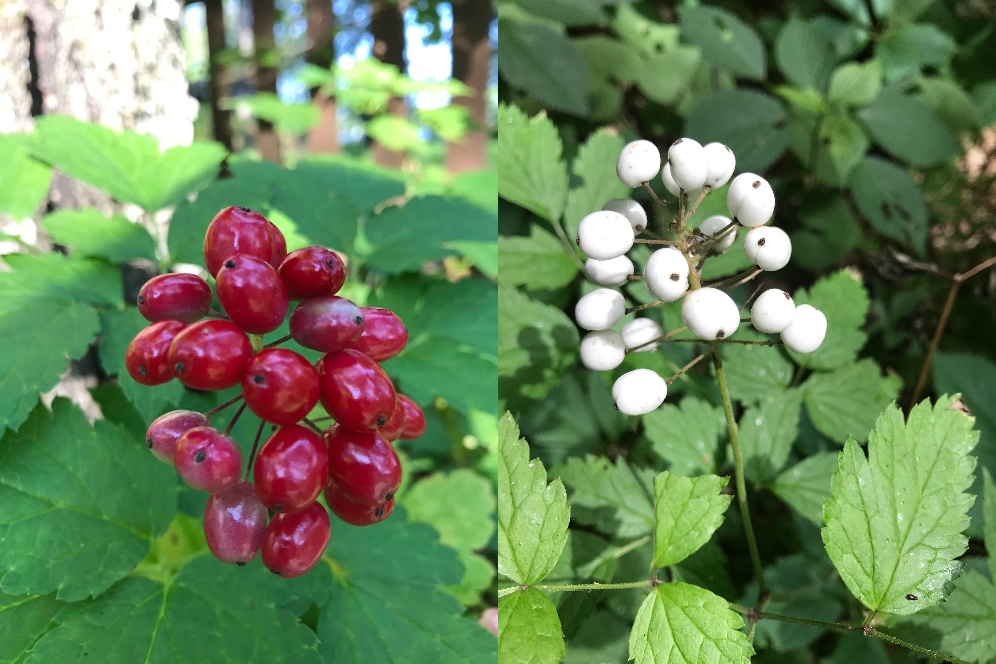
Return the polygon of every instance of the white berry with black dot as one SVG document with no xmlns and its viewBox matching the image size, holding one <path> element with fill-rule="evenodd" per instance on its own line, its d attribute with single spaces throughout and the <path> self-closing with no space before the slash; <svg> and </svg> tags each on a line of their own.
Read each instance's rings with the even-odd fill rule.
<svg viewBox="0 0 996 664">
<path fill-rule="evenodd" d="M 623 255 L 612 259 L 606 260 L 587 259 L 585 263 L 585 275 L 588 280 L 598 285 L 606 287 L 616 287 L 625 284 L 635 272 L 634 264 L 628 256 Z"/>
<path fill-rule="evenodd" d="M 648 216 L 644 207 L 637 202 L 631 199 L 612 199 L 605 204 L 602 209 L 605 211 L 612 211 L 621 214 L 627 218 L 632 226 L 635 234 L 639 235 L 647 228 L 648 222 Z"/>
<path fill-rule="evenodd" d="M 749 260 L 764 271 L 776 271 L 787 265 L 791 257 L 792 247 L 790 237 L 779 227 L 760 226 L 751 229 L 744 235 L 744 249 Z"/>
<path fill-rule="evenodd" d="M 658 408 L 665 401 L 667 394 L 667 384 L 664 378 L 652 370 L 641 368 L 625 373 L 616 380 L 612 388 L 612 394 L 616 409 L 625 415 L 638 416 L 647 414 Z"/>
<path fill-rule="evenodd" d="M 618 367 L 624 360 L 626 347 L 623 336 L 618 332 L 611 330 L 600 330 L 588 333 L 582 340 L 580 346 L 580 358 L 585 367 L 594 371 L 610 371 Z"/>
<path fill-rule="evenodd" d="M 780 336 L 785 346 L 796 353 L 805 354 L 811 353 L 820 347 L 825 338 L 827 327 L 827 321 L 825 315 L 817 308 L 807 304 L 796 306 L 795 315 L 791 324 L 781 332 Z"/>
<path fill-rule="evenodd" d="M 621 182 L 627 186 L 635 188 L 656 178 L 661 169 L 662 161 L 659 149 L 649 141 L 640 139 L 627 144 L 622 150 L 617 162 L 617 174 Z"/>
<path fill-rule="evenodd" d="M 708 173 L 708 168 L 706 152 L 700 143 L 690 138 L 680 138 L 669 147 L 667 161 L 670 166 L 670 174 L 676 184 L 686 191 L 700 190 L 705 186 Z"/>
<path fill-rule="evenodd" d="M 598 211 L 587 215 L 581 221 L 578 228 L 577 242 L 583 253 L 589 257 L 598 260 L 608 260 L 624 255 L 631 249 L 635 239 L 635 233 L 629 220 L 623 215 L 617 212 L 609 211 Z"/>
<path fill-rule="evenodd" d="M 689 266 L 685 257 L 679 250 L 673 247 L 664 247 L 653 252 L 648 260 L 644 270 L 644 279 L 648 289 L 652 295 L 662 302 L 673 302 L 678 300 L 688 289 Z"/>
<path fill-rule="evenodd" d="M 710 237 L 716 236 L 719 233 L 724 233 L 720 240 L 709 244 L 709 249 L 714 253 L 722 253 L 734 243 L 737 233 L 737 227 L 729 228 L 732 221 L 730 218 L 722 215 L 713 215 L 704 220 L 699 227 L 699 231 L 704 235 Z"/>
<path fill-rule="evenodd" d="M 682 305 L 682 319 L 691 331 L 701 339 L 709 341 L 731 337 L 738 328 L 740 320 L 739 308 L 730 296 L 721 290 L 709 287 L 692 290 L 685 298 Z"/>
<path fill-rule="evenodd" d="M 756 299 L 751 308 L 751 323 L 758 331 L 773 334 L 782 332 L 791 324 L 795 317 L 796 307 L 792 298 L 787 292 L 779 289 L 769 289 L 764 292 Z"/>
<path fill-rule="evenodd" d="M 657 322 L 649 318 L 642 317 L 633 319 L 623 326 L 621 333 L 626 348 L 636 352 L 654 351 L 660 343 L 649 343 L 663 335 L 663 330 Z"/>
<path fill-rule="evenodd" d="M 621 293 L 607 288 L 599 288 L 583 296 L 578 302 L 575 309 L 575 318 L 578 325 L 582 328 L 588 330 L 604 330 L 610 328 L 622 319 L 625 314 L 625 301 Z"/>
<path fill-rule="evenodd" d="M 775 205 L 775 197 L 770 185 L 764 178 L 752 173 L 742 173 L 735 178 L 730 185 L 727 195 L 727 206 L 731 216 L 745 227 L 754 227 L 763 225 L 771 218 Z"/>
<path fill-rule="evenodd" d="M 707 164 L 707 174 L 705 184 L 713 189 L 724 186 L 731 178 L 736 166 L 736 160 L 733 151 L 725 144 L 714 142 L 704 145 Z"/>
</svg>

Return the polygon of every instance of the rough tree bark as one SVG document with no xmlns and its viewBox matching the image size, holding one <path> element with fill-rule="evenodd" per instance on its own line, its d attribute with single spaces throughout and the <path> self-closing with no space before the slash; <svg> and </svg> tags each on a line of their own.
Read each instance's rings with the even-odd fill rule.
<svg viewBox="0 0 996 664">
<path fill-rule="evenodd" d="M 403 12 L 407 6 L 407 0 L 372 0 L 370 31 L 374 39 L 373 52 L 376 58 L 382 62 L 396 66 L 403 74 L 407 69 L 405 54 L 405 36 Z M 372 157 L 382 165 L 392 168 L 400 168 L 406 157 L 405 153 L 390 150 L 374 140 L 371 150 Z M 392 98 L 389 102 L 389 111 L 392 115 L 404 116 L 407 111 L 405 100 L 401 98 Z"/>
<path fill-rule="evenodd" d="M 486 92 L 488 83 L 491 55 L 489 31 L 493 10 L 490 0 L 452 0 L 453 32 L 451 44 L 453 64 L 453 77 L 468 86 L 471 91 L 469 95 L 454 98 L 454 103 L 464 106 L 468 109 L 473 127 L 460 141 L 449 143 L 447 147 L 446 166 L 451 173 L 485 168 L 487 159 Z"/>
<path fill-rule="evenodd" d="M 0 5 L 0 35 L 4 35 L 0 42 L 0 133 L 10 133 L 28 131 L 32 126 L 32 98 L 29 90 L 31 79 L 29 56 L 30 50 L 30 42 L 29 31 L 34 31 L 26 14 L 26 2 L 19 0 Z"/>
<path fill-rule="evenodd" d="M 335 16 L 332 10 L 332 0 L 307 0 L 307 34 L 310 46 L 306 58 L 307 62 L 327 70 L 335 60 L 334 38 L 335 30 Z M 311 153 L 338 153 L 341 149 L 338 134 L 336 98 L 323 95 L 316 88 L 311 90 L 312 101 L 319 114 L 319 123 L 308 133 L 307 146 Z"/>
<path fill-rule="evenodd" d="M 212 123 L 212 131 L 214 139 L 222 144 L 229 152 L 233 151 L 233 137 L 231 119 L 231 111 L 222 109 L 219 104 L 228 94 L 228 88 L 225 71 L 218 61 L 219 54 L 226 47 L 225 24 L 222 0 L 205 0 L 206 30 L 208 43 L 210 108 Z"/>
<path fill-rule="evenodd" d="M 265 64 L 266 61 L 273 61 L 276 48 L 275 35 L 275 9 L 273 0 L 252 0 L 253 29 L 255 60 L 255 85 L 257 93 L 277 94 L 277 79 L 278 71 L 275 65 Z M 281 149 L 279 137 L 271 122 L 257 118 L 257 145 L 263 159 L 277 163 L 281 162 Z M 262 55 L 269 56 L 261 59 Z"/>
</svg>

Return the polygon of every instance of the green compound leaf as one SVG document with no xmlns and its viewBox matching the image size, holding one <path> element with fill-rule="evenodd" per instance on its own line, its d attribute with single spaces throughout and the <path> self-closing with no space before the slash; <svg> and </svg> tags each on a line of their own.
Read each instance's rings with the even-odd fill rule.
<svg viewBox="0 0 996 664">
<path fill-rule="evenodd" d="M 571 502 L 573 518 L 578 522 L 597 526 L 601 531 L 614 534 L 619 539 L 635 538 L 652 532 L 654 525 L 653 490 L 652 486 L 654 473 L 649 469 L 629 466 L 620 457 L 614 464 L 606 458 L 589 456 L 585 459 L 571 458 L 560 471 L 562 481 L 572 489 Z"/>
<path fill-rule="evenodd" d="M 103 258 L 116 263 L 122 263 L 139 258 L 155 259 L 155 241 L 140 224 L 130 222 L 124 216 L 116 214 L 108 218 L 96 209 L 89 208 L 82 210 L 59 210 L 42 218 L 42 224 L 56 243 L 70 247 L 74 256 L 79 256 Z"/>
<path fill-rule="evenodd" d="M 679 406 L 668 404 L 644 416 L 645 434 L 652 444 L 655 453 L 669 462 L 671 472 L 679 475 L 688 476 L 711 472 L 716 469 L 716 456 L 719 450 L 719 441 L 726 429 L 726 422 L 722 409 L 694 397 L 682 399 Z"/>
<path fill-rule="evenodd" d="M 982 471 L 983 498 L 983 518 L 984 522 L 983 535 L 988 557 L 988 565 L 991 577 L 996 578 L 996 484 L 991 475 L 986 469 Z"/>
<path fill-rule="evenodd" d="M 735 89 L 716 92 L 705 97 L 699 101 L 689 115 L 684 133 L 704 144 L 715 140 L 730 147 L 736 155 L 738 171 L 762 172 L 776 161 L 788 146 L 789 135 L 785 127 L 786 113 L 781 101 L 767 94 L 751 90 Z"/>
<path fill-rule="evenodd" d="M 969 455 L 979 436 L 972 428 L 973 419 L 958 410 L 950 410 L 955 398 L 943 396 L 933 407 L 926 401 L 913 408 L 906 423 L 898 406 L 889 407 L 879 418 L 869 440 L 867 459 L 858 442 L 849 438 L 840 457 L 840 467 L 832 479 L 832 497 L 825 503 L 822 536 L 827 552 L 849 590 L 871 611 L 905 616 L 941 602 L 946 594 L 944 587 L 957 573 L 961 565 L 954 560 L 966 551 L 968 540 L 962 533 L 969 523 L 967 512 L 974 499 L 964 491 L 971 485 L 975 459 Z"/>
<path fill-rule="evenodd" d="M 872 103 L 882 90 L 882 75 L 881 64 L 876 60 L 872 60 L 865 63 L 848 62 L 835 69 L 830 80 L 828 97 L 831 103 L 837 103 L 851 107 L 861 107 Z"/>
<path fill-rule="evenodd" d="M 504 47 L 499 51 L 498 62 L 500 73 L 509 84 L 522 90 L 547 107 L 581 117 L 588 115 L 587 80 L 587 69 L 582 55 L 575 45 L 563 34 L 545 25 L 526 23 L 502 18 L 500 28 Z"/>
<path fill-rule="evenodd" d="M 741 617 L 730 609 L 727 601 L 702 588 L 684 583 L 658 585 L 643 602 L 634 621 L 629 642 L 629 658 L 640 664 L 656 664 L 662 662 L 673 664 L 699 664 L 704 661 L 719 664 L 747 664 L 754 652 L 745 632 L 741 631 L 744 623 Z"/>
<path fill-rule="evenodd" d="M 570 283 L 578 273 L 578 268 L 557 238 L 538 225 L 532 225 L 528 237 L 519 236 L 509 237 L 499 236 L 498 241 L 499 284 L 511 286 L 523 286 L 531 290 L 559 289 Z"/>
<path fill-rule="evenodd" d="M 868 156 L 852 171 L 848 185 L 853 195 L 859 211 L 872 227 L 887 236 L 903 242 L 922 253 L 926 242 L 928 212 L 922 191 L 907 172 L 893 163 L 876 157 Z"/>
<path fill-rule="evenodd" d="M 728 71 L 733 75 L 759 81 L 764 80 L 766 72 L 766 62 L 765 51 L 762 41 L 754 29 L 726 10 L 708 6 L 683 6 L 679 10 L 682 34 L 686 40 L 700 47 L 705 58 L 715 65 Z"/>
<path fill-rule="evenodd" d="M 789 386 L 792 379 L 794 368 L 779 348 L 770 346 L 727 344 L 722 349 L 723 366 L 728 380 L 731 397 L 747 404 L 757 403 L 768 398 L 778 398 Z M 765 338 L 758 335 L 758 339 Z"/>
<path fill-rule="evenodd" d="M 792 616 L 826 622 L 835 620 L 841 613 L 842 607 L 838 582 L 829 561 L 824 558 L 816 559 L 804 553 L 779 558 L 775 563 L 764 570 L 765 579 L 772 596 L 766 610 L 774 614 Z M 772 620 L 758 622 L 755 637 L 755 646 L 782 652 L 805 648 L 827 631 L 824 627 Z M 751 584 L 751 592 L 756 594 L 756 585 Z"/>
<path fill-rule="evenodd" d="M 499 661 L 512 663 L 527 662 L 535 664 L 557 664 L 563 660 L 566 650 L 560 619 L 556 608 L 549 598 L 538 590 L 530 588 L 522 592 L 515 592 L 499 600 L 499 616 L 498 655 Z"/>
<path fill-rule="evenodd" d="M 807 458 L 781 473 L 773 482 L 771 490 L 804 517 L 818 526 L 823 524 L 823 502 L 830 494 L 830 485 L 833 474 L 837 469 L 839 453 L 818 453 Z"/>
<path fill-rule="evenodd" d="M 825 90 L 835 58 L 832 45 L 829 39 L 818 27 L 807 21 L 793 17 L 782 28 L 775 44 L 775 58 L 780 70 L 791 83 L 800 88 L 810 88 L 821 92 Z"/>
<path fill-rule="evenodd" d="M 688 46 L 674 46 L 663 52 L 653 53 L 639 63 L 638 68 L 634 70 L 637 74 L 637 84 L 650 100 L 669 106 L 677 103 L 683 96 L 688 94 L 702 63 L 702 53 L 699 48 Z M 611 75 L 610 80 L 617 77 Z"/>
<path fill-rule="evenodd" d="M 916 76 L 924 66 L 945 67 L 958 47 L 954 40 L 937 26 L 928 24 L 903 25 L 887 30 L 878 42 L 875 49 L 876 60 L 881 62 L 886 81 L 896 81 Z"/>
<path fill-rule="evenodd" d="M 797 435 L 802 403 L 802 390 L 790 389 L 782 393 L 779 397 L 766 399 L 758 406 L 753 406 L 744 411 L 739 423 L 739 433 L 744 461 L 744 471 L 747 478 L 757 483 L 764 483 L 772 479 L 784 466 L 787 461 Z"/>
<path fill-rule="evenodd" d="M 34 644 L 49 628 L 53 618 L 62 606 L 50 595 L 23 595 L 15 596 L 0 592 L 0 662 L 21 662 Z"/>
<path fill-rule="evenodd" d="M 558 223 L 566 203 L 568 190 L 568 176 L 566 166 L 561 159 L 562 143 L 555 126 L 543 113 L 529 120 L 516 106 L 499 105 L 498 118 L 499 127 L 497 167 L 500 197 L 527 209 L 550 222 Z"/>
<path fill-rule="evenodd" d="M 30 134 L 8 134 L 0 136 L 0 153 L 5 157 L 0 162 L 0 180 L 4 185 L 0 190 L 0 213 L 18 219 L 32 217 L 44 201 L 49 191 L 52 173 L 52 168 L 32 158 L 29 148 Z"/>
<path fill-rule="evenodd" d="M 120 202 L 134 203 L 150 213 L 180 202 L 187 196 L 202 189 L 215 179 L 218 167 L 226 153 L 222 145 L 211 142 L 199 142 L 189 146 L 180 146 L 161 152 L 154 138 L 129 131 L 119 133 L 100 125 L 83 122 L 69 117 L 52 115 L 39 118 L 30 148 L 35 157 L 50 164 L 71 177 L 105 191 Z"/>
<path fill-rule="evenodd" d="M 151 457 L 142 441 L 137 441 L 122 428 L 99 420 L 92 429 L 83 414 L 68 401 L 57 398 L 50 412 L 38 407 L 17 433 L 8 433 L 0 445 L 0 538 L 5 544 L 0 550 L 0 569 L 7 570 L 0 581 L 0 589 L 12 594 L 57 592 L 58 599 L 73 601 L 100 594 L 129 572 L 145 555 L 153 538 L 166 529 L 176 508 L 174 472 Z"/>
<path fill-rule="evenodd" d="M 580 185 L 570 190 L 565 211 L 565 224 L 567 235 L 571 238 L 575 237 L 581 220 L 590 213 L 601 209 L 609 200 L 628 197 L 632 190 L 620 181 L 615 170 L 615 165 L 625 144 L 621 137 L 604 129 L 600 129 L 588 137 L 586 141 L 580 148 L 572 166 L 572 171 L 580 180 Z"/>
<path fill-rule="evenodd" d="M 558 478 L 547 484 L 547 471 L 539 460 L 530 461 L 528 445 L 524 439 L 519 438 L 519 429 L 509 412 L 499 420 L 498 535 L 499 573 L 520 584 L 535 584 L 542 580 L 556 564 L 567 541 L 567 530 L 570 513 L 566 500 L 566 490 Z"/>
<path fill-rule="evenodd" d="M 844 442 L 850 436 L 864 440 L 880 412 L 897 397 L 901 386 L 901 380 L 893 374 L 881 376 L 879 368 L 872 359 L 865 359 L 833 372 L 817 373 L 808 378 L 802 386 L 807 413 L 814 426 L 833 441 Z"/>
<path fill-rule="evenodd" d="M 788 351 L 789 356 L 798 364 L 815 369 L 834 369 L 851 364 L 867 339 L 865 333 L 861 330 L 869 309 L 868 295 L 861 281 L 851 273 L 843 270 L 822 278 L 808 290 L 802 288 L 792 295 L 796 305 L 809 304 L 816 307 L 827 317 L 827 334 L 820 347 L 812 353 L 803 355 Z"/>
<path fill-rule="evenodd" d="M 187 663 L 203 662 L 207 653 L 216 662 L 320 663 L 315 634 L 286 610 L 277 608 L 274 601 L 279 591 L 278 580 L 256 566 L 244 569 L 224 565 L 208 557 L 200 557 L 182 569 L 176 577 L 163 584 L 144 577 L 133 576 L 122 581 L 94 602 L 69 605 L 55 617 L 57 626 L 40 639 L 27 659 L 26 664 L 74 661 L 115 662 Z"/>
<path fill-rule="evenodd" d="M 654 563 L 657 568 L 674 565 L 684 560 L 705 544 L 721 524 L 733 496 L 720 493 L 727 484 L 730 478 L 707 475 L 694 478 L 681 477 L 665 471 L 654 479 L 655 501 L 654 511 L 655 515 Z"/>
<path fill-rule="evenodd" d="M 858 119 L 862 121 L 872 138 L 888 153 L 915 166 L 924 167 L 934 165 L 952 157 L 957 149 L 957 143 L 952 132 L 926 105 L 914 98 L 903 94 L 897 90 L 890 89 L 883 92 L 875 102 L 857 113 Z"/>
</svg>

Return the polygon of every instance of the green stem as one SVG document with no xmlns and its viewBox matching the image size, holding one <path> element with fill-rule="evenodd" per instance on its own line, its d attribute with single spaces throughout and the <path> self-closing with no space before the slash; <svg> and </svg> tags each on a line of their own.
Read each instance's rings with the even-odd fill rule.
<svg viewBox="0 0 996 664">
<path fill-rule="evenodd" d="M 768 594 L 755 535 L 753 527 L 747 498 L 743 457 L 739 439 L 738 430 L 719 349 L 715 341 L 710 344 L 712 350 L 717 379 L 723 403 L 731 445 L 734 454 L 737 497 L 748 545 L 749 552 L 755 576 L 759 586 L 759 595 L 763 600 Z"/>
<path fill-rule="evenodd" d="M 573 261 L 581 271 L 584 271 L 584 263 L 579 256 L 577 246 L 569 240 L 561 224 L 559 219 L 550 222 L 562 243 L 566 251 Z"/>
<path fill-rule="evenodd" d="M 653 581 L 651 579 L 635 582 L 615 583 L 602 583 L 596 582 L 584 584 L 546 584 L 526 585 L 516 586 L 499 590 L 498 594 L 499 598 L 521 591 L 531 588 L 553 592 L 582 591 L 599 590 L 616 590 L 649 587 L 653 586 Z"/>
<path fill-rule="evenodd" d="M 603 563 L 609 560 L 619 559 L 628 553 L 650 542 L 651 536 L 647 535 L 632 541 L 625 545 L 608 549 L 594 559 L 577 570 L 581 575 L 588 575 L 592 573 Z"/>
<path fill-rule="evenodd" d="M 292 335 L 287 335 L 279 338 L 265 345 L 264 348 L 271 348 L 276 347 L 292 339 Z"/>
<path fill-rule="evenodd" d="M 264 348 L 263 335 L 249 334 L 249 338 L 251 343 L 254 354 L 260 352 Z"/>
</svg>

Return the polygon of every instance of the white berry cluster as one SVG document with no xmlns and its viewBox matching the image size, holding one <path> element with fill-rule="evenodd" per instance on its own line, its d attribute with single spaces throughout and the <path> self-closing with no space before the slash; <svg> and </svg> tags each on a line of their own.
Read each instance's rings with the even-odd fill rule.
<svg viewBox="0 0 996 664">
<path fill-rule="evenodd" d="M 700 285 L 699 273 L 705 260 L 732 247 L 739 227 L 747 228 L 742 245 L 748 258 L 760 272 L 784 268 L 791 256 L 791 242 L 784 230 L 767 224 L 776 207 L 773 190 L 765 179 L 752 173 L 742 173 L 731 180 L 737 164 L 733 152 L 720 142 L 703 145 L 687 137 L 673 142 L 662 169 L 662 154 L 652 142 L 640 139 L 624 146 L 617 163 L 617 176 L 629 187 L 647 187 L 660 174 L 665 188 L 680 200 L 679 215 L 671 220 L 672 239 L 645 239 L 640 242 L 662 245 L 652 253 L 643 270 L 642 281 L 659 304 L 682 301 L 682 318 L 689 331 L 704 341 L 728 340 L 739 328 L 741 307 L 722 289 Z M 623 361 L 627 352 L 653 351 L 665 336 L 661 326 L 649 318 L 636 318 L 615 329 L 627 313 L 626 300 L 618 288 L 636 279 L 634 262 L 626 255 L 648 227 L 648 214 L 635 200 L 616 199 L 581 220 L 576 241 L 587 257 L 585 275 L 600 287 L 584 296 L 576 304 L 575 317 L 579 327 L 589 331 L 580 344 L 582 364 L 595 371 L 614 371 Z M 811 353 L 819 347 L 825 336 L 828 323 L 823 313 L 811 305 L 796 305 L 789 294 L 776 288 L 763 291 L 751 306 L 750 321 L 761 332 L 779 335 L 783 344 L 797 353 Z M 643 415 L 659 407 L 666 397 L 668 381 L 650 369 L 638 369 L 619 376 L 611 390 L 617 408 L 626 415 Z M 709 191 L 723 186 L 730 181 L 727 197 L 729 216 L 717 215 L 706 218 L 695 231 L 686 228 L 686 204 L 696 205 Z"/>
</svg>

